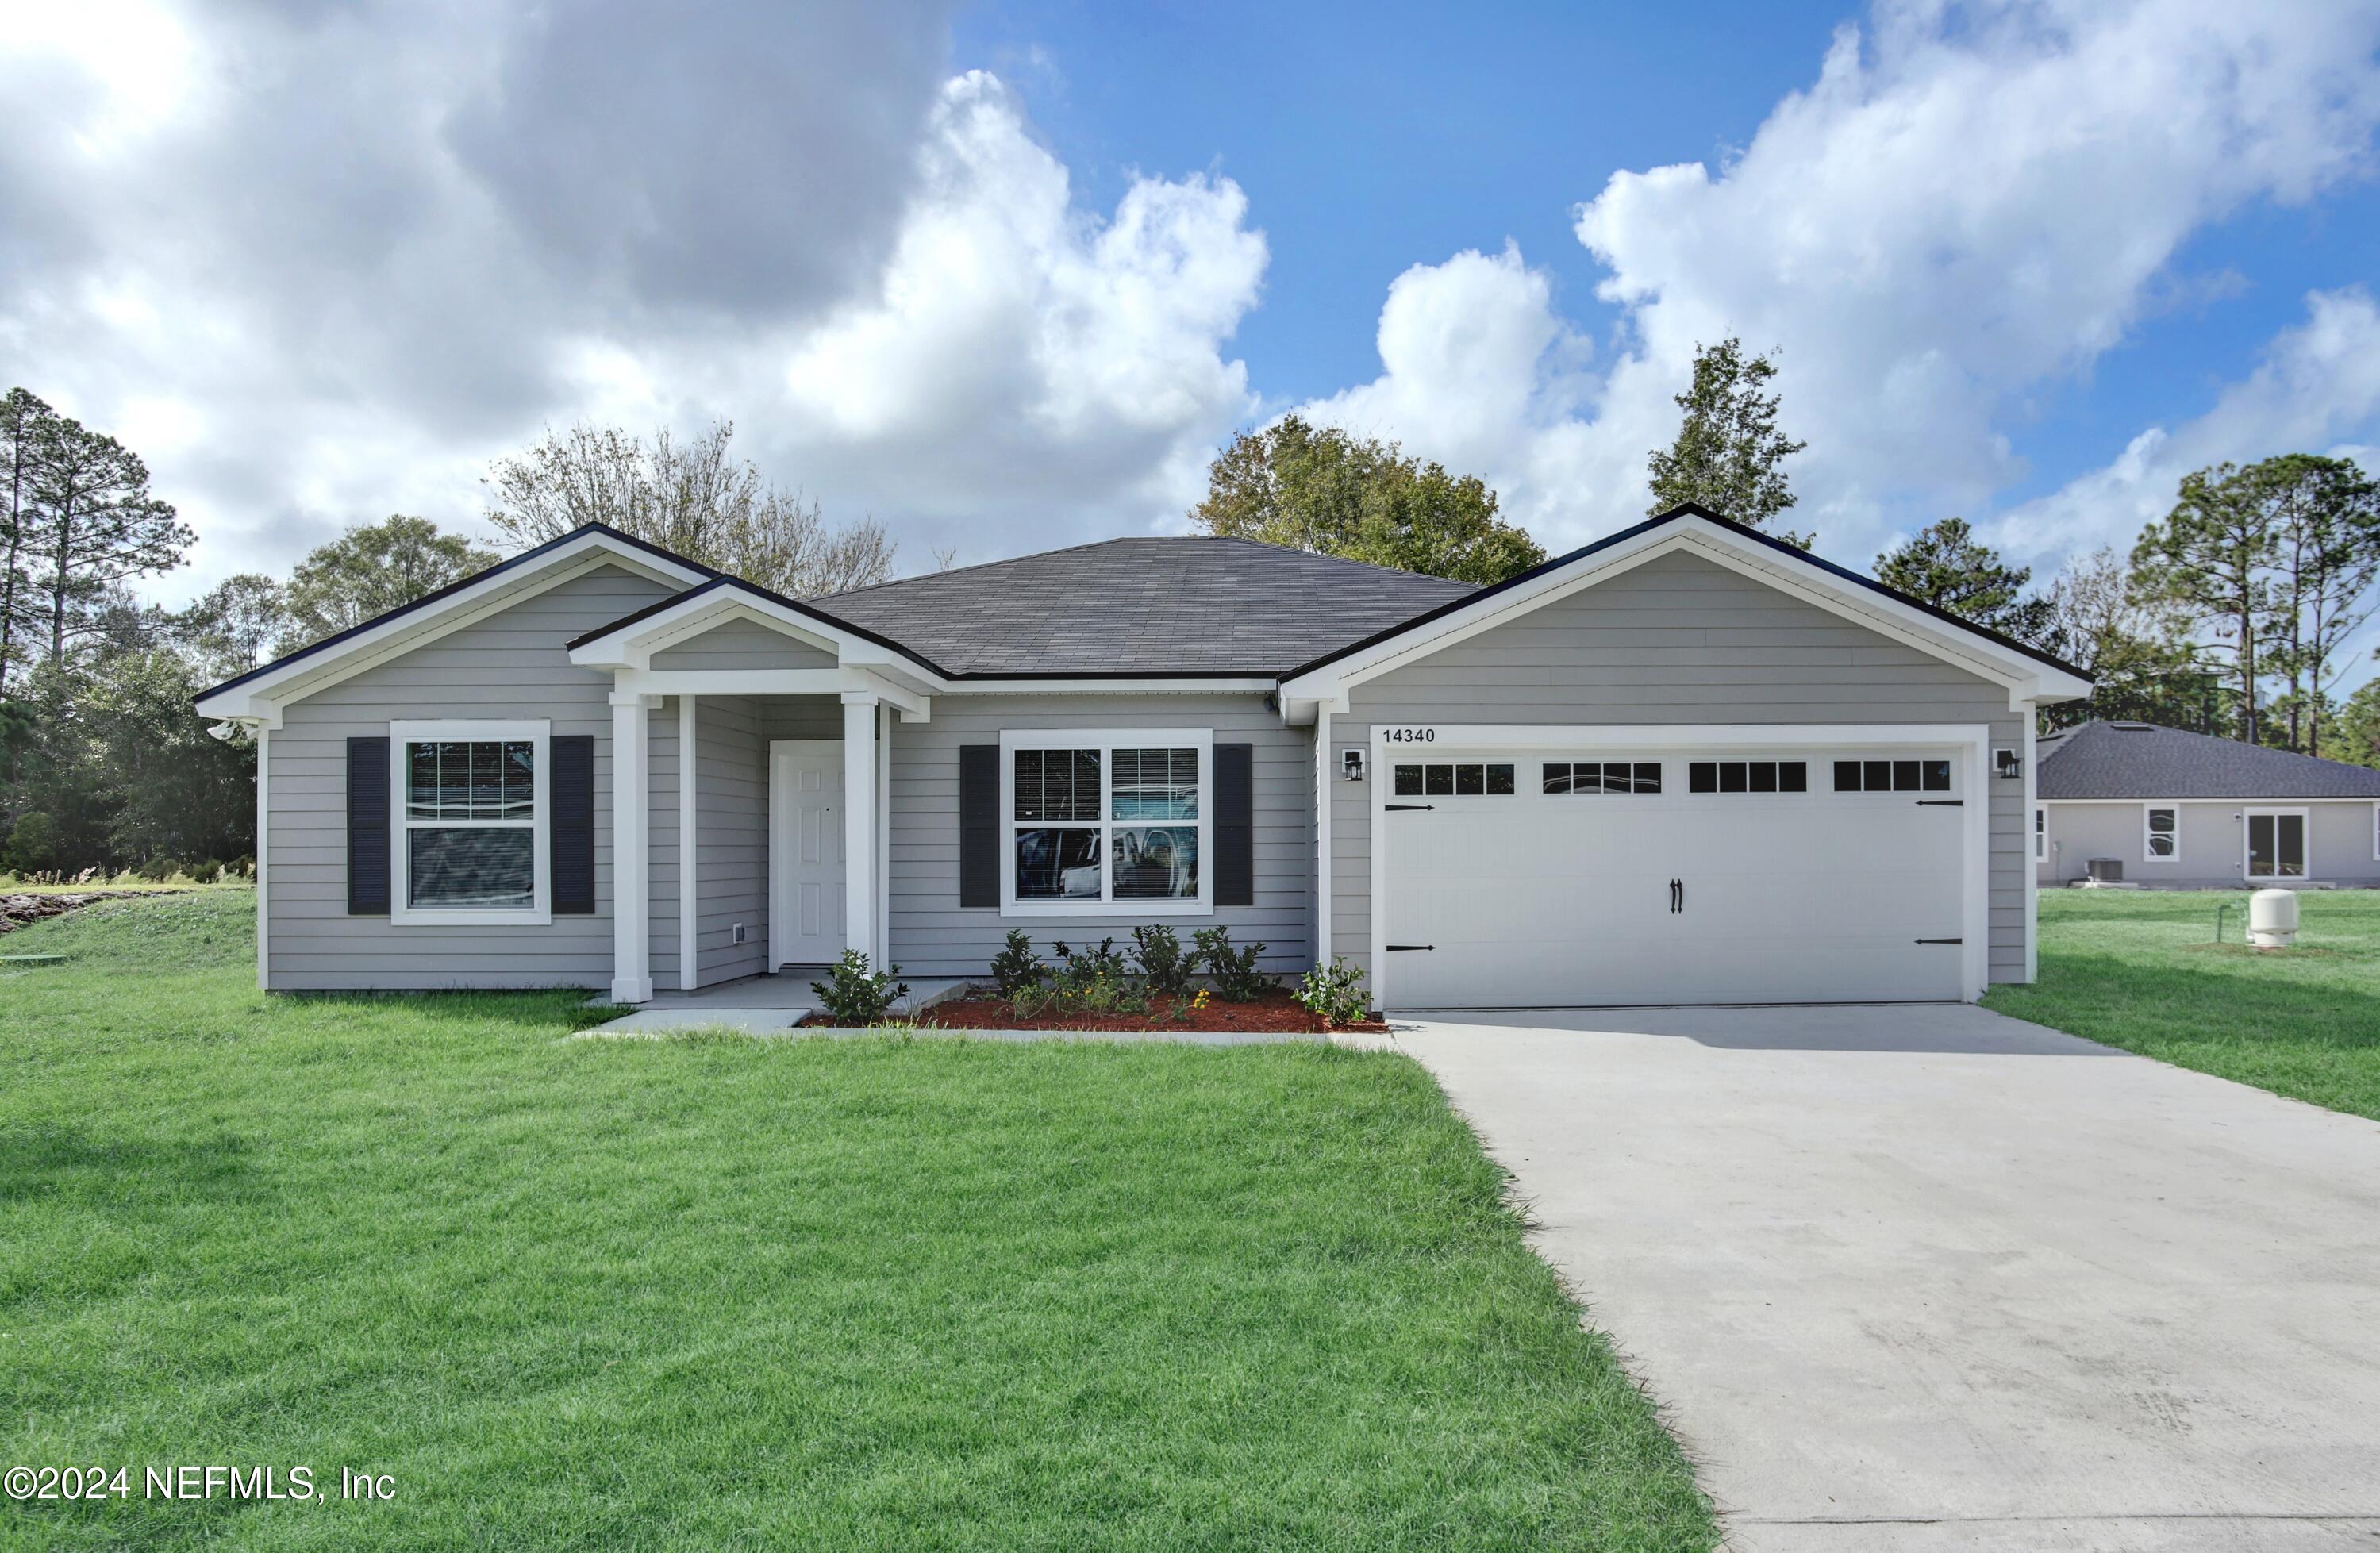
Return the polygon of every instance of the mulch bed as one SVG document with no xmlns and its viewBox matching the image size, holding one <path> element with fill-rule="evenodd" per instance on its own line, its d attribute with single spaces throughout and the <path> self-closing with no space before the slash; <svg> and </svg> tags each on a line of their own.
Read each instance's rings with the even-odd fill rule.
<svg viewBox="0 0 2380 1553">
<path fill-rule="evenodd" d="M 1293 1000 L 1286 989 L 1277 989 L 1254 1001 L 1233 1004 L 1210 997 L 1205 1007 L 1180 1019 L 1173 1018 L 1174 999 L 1154 998 L 1148 1013 L 1046 1013 L 1035 1018 L 1021 1018 L 1005 1000 L 972 992 L 933 1004 L 918 1016 L 919 1025 L 957 1029 L 1033 1029 L 1154 1033 L 1324 1033 L 1330 1027 Z M 1368 1021 L 1335 1027 L 1342 1032 L 1386 1032 L 1385 1023 Z M 833 1027 L 839 1023 L 823 1014 L 811 1014 L 802 1022 L 804 1027 Z"/>
<path fill-rule="evenodd" d="M 23 892 L 0 894 L 0 934 L 6 934 L 28 924 L 104 901 L 182 893 L 180 890 L 162 889 L 158 890 L 88 892 L 67 893 Z"/>
</svg>

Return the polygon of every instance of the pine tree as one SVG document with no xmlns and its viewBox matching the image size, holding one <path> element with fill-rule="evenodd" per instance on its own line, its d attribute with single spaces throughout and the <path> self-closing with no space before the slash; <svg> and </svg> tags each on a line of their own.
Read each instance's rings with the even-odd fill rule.
<svg viewBox="0 0 2380 1553">
<path fill-rule="evenodd" d="M 1673 446 L 1648 455 L 1654 516 L 1689 502 L 1740 524 L 1760 528 L 1797 504 L 1782 468 L 1783 460 L 1805 449 L 1807 443 L 1788 438 L 1777 428 L 1780 395 L 1761 392 L 1777 372 L 1769 353 L 1745 358 L 1739 340 L 1732 336 L 1714 346 L 1697 346 L 1692 386 L 1674 399 L 1685 415 Z M 1778 529 L 1772 537 L 1806 551 L 1815 536 Z"/>
</svg>

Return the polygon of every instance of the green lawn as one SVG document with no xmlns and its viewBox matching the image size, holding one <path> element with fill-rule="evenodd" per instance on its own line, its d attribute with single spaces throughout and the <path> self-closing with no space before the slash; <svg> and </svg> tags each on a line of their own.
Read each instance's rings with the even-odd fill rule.
<svg viewBox="0 0 2380 1553">
<path fill-rule="evenodd" d="M 1497 1171 L 1415 1063 L 1311 1046 L 1224 1049 L 917 1041 L 569 1040 L 577 995 L 262 998 L 250 983 L 249 896 L 217 892 L 98 905 L 9 936 L 12 952 L 67 952 L 66 965 L 0 970 L 0 1463 L 134 1465 L 132 1499 L 0 1507 L 0 1545 L 81 1547 L 1497 1548 L 1706 1549 L 1715 1534 L 1681 1453 L 1522 1235 Z M 387 1473 L 390 1503 L 141 1503 L 140 1467 L 186 1463 Z"/>
<path fill-rule="evenodd" d="M 2309 892 L 2302 894 L 2300 946 L 2286 952 L 2252 952 L 2240 942 L 2247 893 L 2057 890 L 2039 895 L 2039 980 L 2034 986 L 1995 988 L 1984 1001 L 1992 1009 L 2172 1062 L 2380 1121 L 2380 891 Z M 2214 942 L 2216 906 L 2230 902 L 2225 944 Z"/>
</svg>

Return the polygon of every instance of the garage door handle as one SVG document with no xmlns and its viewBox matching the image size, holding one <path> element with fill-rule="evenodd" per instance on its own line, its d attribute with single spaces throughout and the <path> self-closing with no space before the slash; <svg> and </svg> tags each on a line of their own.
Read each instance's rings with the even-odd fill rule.
<svg viewBox="0 0 2380 1553">
<path fill-rule="evenodd" d="M 1434 809 L 1434 806 L 1428 805 L 1419 805 L 1399 804 L 1390 803 L 1384 806 L 1386 810 L 1392 811 L 1428 810 Z"/>
<path fill-rule="evenodd" d="M 1682 910 L 1684 887 L 1682 880 L 1673 880 L 1670 881 L 1670 910 L 1672 914 L 1681 914 Z"/>
<path fill-rule="evenodd" d="M 1921 938 L 1914 940 L 1918 945 L 1936 944 L 1944 944 L 1956 945 L 1963 943 L 1963 939 L 1957 937 L 1948 938 Z"/>
<path fill-rule="evenodd" d="M 1914 801 L 1920 807 L 1963 807 L 1963 800 L 1921 800 Z"/>
<path fill-rule="evenodd" d="M 1424 952 L 1434 951 L 1435 945 L 1420 944 L 1389 944 L 1384 947 L 1390 952 Z"/>
</svg>

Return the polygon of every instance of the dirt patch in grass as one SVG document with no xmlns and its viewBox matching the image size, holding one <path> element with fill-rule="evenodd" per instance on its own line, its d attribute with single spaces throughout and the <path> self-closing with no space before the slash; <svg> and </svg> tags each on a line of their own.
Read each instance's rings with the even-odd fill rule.
<svg viewBox="0 0 2380 1553">
<path fill-rule="evenodd" d="M 7 933 L 26 925 L 98 903 L 136 897 L 185 893 L 180 890 L 163 889 L 159 890 L 68 893 L 18 892 L 0 894 L 0 934 Z"/>
<path fill-rule="evenodd" d="M 1327 1033 L 1333 1028 L 1298 1003 L 1286 989 L 1277 989 L 1254 1001 L 1234 1004 L 1208 996 L 1202 1006 L 1196 1000 L 1153 999 L 1147 1013 L 1062 1012 L 1051 1010 L 1035 1017 L 1021 1016 L 1008 1001 L 990 995 L 967 995 L 933 1004 L 920 1015 L 918 1024 L 955 1029 L 1033 1029 L 1124 1032 L 1236 1033 Z M 1342 1032 L 1385 1033 L 1388 1025 L 1376 1020 L 1334 1027 Z M 804 1019 L 803 1027 L 837 1027 L 840 1023 L 821 1013 Z"/>
</svg>

